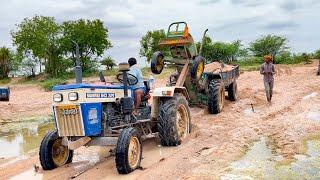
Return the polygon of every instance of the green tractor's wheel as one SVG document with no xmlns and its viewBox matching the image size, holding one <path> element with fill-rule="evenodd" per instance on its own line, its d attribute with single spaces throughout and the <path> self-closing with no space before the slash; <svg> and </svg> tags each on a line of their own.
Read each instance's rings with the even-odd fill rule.
<svg viewBox="0 0 320 180">
<path fill-rule="evenodd" d="M 48 132 L 43 139 L 40 146 L 39 156 L 41 165 L 44 170 L 51 170 L 64 165 L 72 162 L 73 155 L 73 151 L 68 149 L 68 147 L 62 145 L 62 138 L 58 136 L 58 134 L 56 130 L 55 130 Z"/>
<path fill-rule="evenodd" d="M 158 51 L 154 53 L 152 58 L 151 61 L 151 69 L 152 73 L 156 74 L 160 74 L 162 71 L 164 67 L 164 54 L 163 56 L 162 52 Z"/>
<path fill-rule="evenodd" d="M 191 77 L 192 79 L 197 81 L 200 80 L 202 75 L 204 71 L 205 63 L 205 59 L 203 57 L 199 56 L 195 57 L 193 65 L 191 69 Z"/>
<path fill-rule="evenodd" d="M 115 159 L 117 170 L 119 174 L 127 174 L 131 172 L 140 167 L 140 165 L 142 157 L 142 147 L 141 140 L 136 129 L 131 127 L 132 128 L 127 128 L 122 130 L 117 142 L 116 149 L 116 155 Z"/>
<path fill-rule="evenodd" d="M 157 125 L 159 133 L 159 136 L 161 140 L 161 144 L 164 146 L 176 146 L 181 144 L 181 143 L 191 131 L 191 121 L 190 110 L 188 104 L 188 102 L 185 97 L 179 94 L 177 94 L 172 98 L 163 99 L 161 104 L 160 104 L 158 116 L 158 121 Z"/>
</svg>

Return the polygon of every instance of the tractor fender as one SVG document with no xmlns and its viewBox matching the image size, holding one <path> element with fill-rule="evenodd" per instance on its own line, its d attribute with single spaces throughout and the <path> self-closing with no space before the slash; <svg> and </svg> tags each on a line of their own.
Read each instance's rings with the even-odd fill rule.
<svg viewBox="0 0 320 180">
<path fill-rule="evenodd" d="M 185 87 L 177 86 L 173 86 L 171 87 L 167 87 L 155 88 L 152 94 L 152 101 L 151 116 L 151 120 L 155 120 L 156 121 L 158 113 L 158 109 L 161 98 L 169 97 L 173 97 L 175 93 L 179 93 L 186 97 L 187 100 L 189 100 L 189 95 Z"/>
<path fill-rule="evenodd" d="M 189 96 L 187 91 L 185 87 L 179 86 L 170 86 L 172 87 L 167 87 L 155 88 L 153 92 L 152 96 L 157 98 L 166 97 L 173 97 L 175 93 L 179 93 L 184 95 L 188 101 L 189 97 Z"/>
</svg>

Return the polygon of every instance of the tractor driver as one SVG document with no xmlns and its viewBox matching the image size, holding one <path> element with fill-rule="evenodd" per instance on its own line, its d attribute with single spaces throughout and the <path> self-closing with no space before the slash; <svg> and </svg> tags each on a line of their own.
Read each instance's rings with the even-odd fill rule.
<svg viewBox="0 0 320 180">
<path fill-rule="evenodd" d="M 130 66 L 130 71 L 127 73 L 131 74 L 136 77 L 138 81 L 137 84 L 131 86 L 135 93 L 135 106 L 133 114 L 138 115 L 138 109 L 141 103 L 141 99 L 145 91 L 145 87 L 144 85 L 142 73 L 138 66 L 137 67 L 137 62 L 135 58 L 131 57 L 130 59 L 129 57 L 128 63 Z"/>
</svg>

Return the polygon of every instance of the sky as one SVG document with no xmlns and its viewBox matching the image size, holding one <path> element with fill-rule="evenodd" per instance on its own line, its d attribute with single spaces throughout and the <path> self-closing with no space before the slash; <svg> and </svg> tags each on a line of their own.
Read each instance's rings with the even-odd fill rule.
<svg viewBox="0 0 320 180">
<path fill-rule="evenodd" d="M 80 19 L 100 19 L 104 22 L 104 26 L 108 28 L 110 37 L 113 47 L 105 52 L 118 62 L 124 62 L 131 57 L 136 57 L 140 63 L 145 62 L 145 58 L 139 56 L 140 43 L 139 42 L 142 36 L 149 30 L 166 29 L 171 22 L 178 21 L 185 21 L 188 23 L 190 32 L 196 41 L 201 40 L 203 31 L 207 28 L 209 29 L 208 34 L 214 41 L 225 41 L 230 42 L 239 39 L 246 45 L 263 35 L 272 34 L 284 36 L 289 39 L 288 44 L 293 52 L 312 52 L 320 48 L 320 0 L 72 0 L 0 0 L 1 4 L 0 9 L 0 46 L 6 46 L 14 48 L 11 38 L 10 31 L 15 29 L 17 25 L 26 17 L 32 17 L 36 15 L 50 16 L 55 17 L 57 22 Z"/>
</svg>

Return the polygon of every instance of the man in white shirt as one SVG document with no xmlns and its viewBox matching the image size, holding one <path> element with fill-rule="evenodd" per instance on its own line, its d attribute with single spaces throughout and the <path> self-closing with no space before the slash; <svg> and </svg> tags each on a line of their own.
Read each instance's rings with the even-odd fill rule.
<svg viewBox="0 0 320 180">
<path fill-rule="evenodd" d="M 130 86 L 134 91 L 135 95 L 135 107 L 134 114 L 137 115 L 138 113 L 137 111 L 141 103 L 141 99 L 145 91 L 145 87 L 141 70 L 139 68 L 137 65 L 137 63 L 136 59 L 132 57 L 132 58 L 129 59 L 128 62 L 130 66 L 130 71 L 127 73 L 131 74 L 136 77 L 138 81 L 137 84 Z"/>
</svg>

